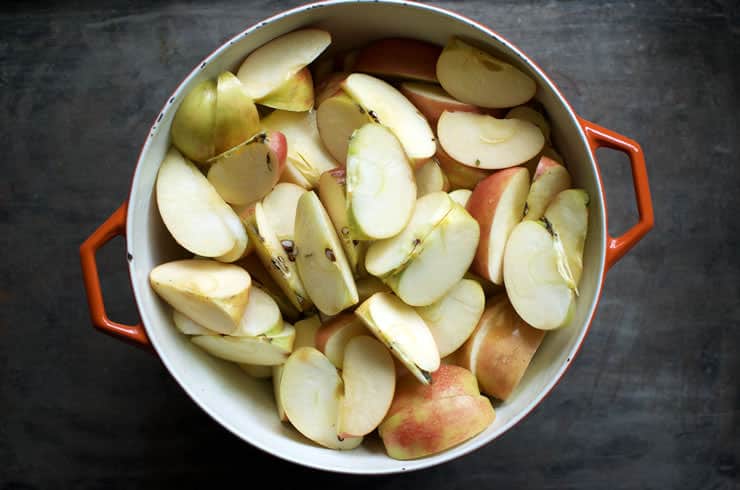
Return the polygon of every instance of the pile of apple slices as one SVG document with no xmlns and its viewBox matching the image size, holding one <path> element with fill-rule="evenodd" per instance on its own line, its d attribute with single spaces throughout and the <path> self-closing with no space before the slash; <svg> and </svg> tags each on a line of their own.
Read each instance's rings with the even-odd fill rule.
<svg viewBox="0 0 740 490">
<path fill-rule="evenodd" d="M 272 40 L 247 56 L 235 75 L 227 72 L 197 85 L 181 100 L 171 128 L 172 146 L 162 162 L 156 182 L 157 205 L 164 225 L 190 257 L 156 266 L 150 273 L 151 286 L 173 309 L 173 325 L 206 353 L 237 364 L 247 375 L 272 380 L 278 417 L 318 444 L 332 449 L 351 450 L 377 429 L 391 458 L 405 459 L 429 456 L 464 442 L 486 429 L 496 419 L 490 396 L 504 403 L 515 391 L 547 331 L 568 324 L 577 299 L 588 221 L 588 194 L 572 187 L 570 173 L 552 145 L 550 121 L 535 101 L 536 82 L 515 66 L 454 37 L 445 48 L 413 39 L 382 39 L 354 51 L 327 56 L 331 35 L 319 29 L 302 29 Z"/>
</svg>

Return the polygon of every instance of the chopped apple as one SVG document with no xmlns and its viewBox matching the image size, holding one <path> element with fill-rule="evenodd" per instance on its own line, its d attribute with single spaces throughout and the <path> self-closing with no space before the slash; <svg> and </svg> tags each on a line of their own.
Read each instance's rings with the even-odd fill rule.
<svg viewBox="0 0 740 490">
<path fill-rule="evenodd" d="M 358 279 L 356 282 L 358 294 L 360 304 L 365 301 L 377 292 L 390 292 L 390 289 L 379 278 L 372 276 L 369 276 Z"/>
<path fill-rule="evenodd" d="M 516 224 L 522 220 L 525 204 L 529 189 L 529 171 L 521 166 L 496 172 L 476 186 L 467 204 L 467 209 L 480 225 L 481 229 L 481 238 L 473 265 L 474 272 L 496 284 L 503 284 L 502 267 L 504 252 L 509 234 Z"/>
<path fill-rule="evenodd" d="M 238 365 L 245 373 L 254 378 L 259 379 L 268 379 L 272 377 L 274 367 L 270 366 L 264 366 L 248 364 L 243 363 Z"/>
<path fill-rule="evenodd" d="M 550 126 L 543 114 L 529 106 L 519 106 L 509 110 L 505 117 L 507 119 L 518 119 L 527 121 L 537 126 L 541 131 L 545 139 L 549 144 L 550 140 L 550 135 L 551 131 Z"/>
<path fill-rule="evenodd" d="M 300 159 L 295 155 L 288 154 L 284 171 L 282 173 L 279 182 L 284 183 L 289 183 L 297 185 L 307 190 L 313 189 L 313 184 L 306 179 L 303 172 L 315 172 L 306 164 L 304 160 Z"/>
<path fill-rule="evenodd" d="M 326 148 L 336 161 L 343 165 L 346 163 L 349 141 L 354 131 L 372 120 L 362 107 L 346 94 L 341 92 L 328 98 L 319 105 L 316 116 L 319 134 Z"/>
<path fill-rule="evenodd" d="M 171 131 L 172 144 L 189 159 L 198 162 L 204 162 L 215 155 L 214 129 L 216 125 L 217 84 L 216 80 L 203 80 L 186 94 L 177 110 L 172 122 Z"/>
<path fill-rule="evenodd" d="M 229 334 L 233 336 L 258 336 L 283 325 L 283 320 L 279 309 L 276 303 L 267 293 L 260 289 L 255 287 L 250 289 L 249 299 L 244 313 L 236 330 Z"/>
<path fill-rule="evenodd" d="M 315 106 L 318 108 L 328 99 L 340 94 L 343 93 L 342 84 L 349 74 L 346 72 L 335 72 L 330 75 L 320 83 L 316 87 Z"/>
<path fill-rule="evenodd" d="M 358 52 L 354 67 L 354 71 L 389 77 L 437 82 L 436 69 L 437 60 L 442 51 L 441 47 L 427 42 L 408 38 L 391 38 L 373 41 Z"/>
<path fill-rule="evenodd" d="M 345 91 L 377 122 L 387 127 L 395 134 L 412 163 L 417 166 L 435 154 L 436 148 L 436 143 L 432 130 L 424 117 L 409 100 L 404 97 L 396 88 L 386 82 L 368 75 L 355 73 L 345 79 L 342 85 Z"/>
<path fill-rule="evenodd" d="M 308 192 L 303 188 L 295 184 L 283 183 L 279 183 L 274 187 L 270 193 L 266 195 L 262 202 L 263 210 L 265 215 L 277 237 L 289 255 L 294 254 L 294 244 L 293 244 L 298 202 L 302 195 Z"/>
<path fill-rule="evenodd" d="M 295 329 L 286 323 L 279 333 L 268 335 L 262 335 L 254 337 L 212 336 L 195 336 L 191 338 L 192 342 L 200 347 L 213 356 L 226 360 L 238 363 L 244 363 L 263 366 L 271 366 L 283 364 L 291 353 L 295 337 Z"/>
<path fill-rule="evenodd" d="M 206 257 L 217 257 L 227 254 L 231 255 L 236 247 L 243 246 L 245 250 L 248 242 L 243 237 L 244 229 L 232 208 L 227 205 L 212 185 L 194 165 L 188 161 L 174 148 L 170 148 L 159 170 L 156 183 L 156 194 L 158 209 L 165 225 L 177 243 L 192 253 Z"/>
<path fill-rule="evenodd" d="M 334 365 L 316 349 L 309 347 L 299 348 L 289 357 L 282 370 L 280 382 L 280 397 L 288 419 L 299 432 L 316 443 L 332 449 L 353 449 L 362 442 L 362 437 L 341 439 L 337 434 L 337 422 L 339 410 L 339 396 L 342 391 L 342 381 Z"/>
<path fill-rule="evenodd" d="M 293 350 L 297 350 L 303 347 L 315 347 L 315 339 L 317 330 L 321 327 L 321 323 L 317 314 L 297 322 L 294 327 L 296 332 Z M 278 415 L 281 421 L 286 421 L 288 420 L 284 410 L 280 393 L 280 382 L 282 374 L 283 365 L 272 366 L 273 387 Z"/>
<path fill-rule="evenodd" d="M 441 357 L 447 356 L 463 345 L 473 332 L 483 312 L 485 305 L 485 298 L 483 290 L 477 282 L 470 280 L 462 279 L 440 299 L 428 306 L 416 308 L 417 312 L 428 326 L 435 340 Z"/>
<path fill-rule="evenodd" d="M 543 216 L 547 207 L 550 203 L 560 192 L 570 188 L 571 184 L 571 178 L 569 172 L 564 167 L 548 157 L 542 156 L 539 160 L 527 198 L 525 207 L 524 220 L 538 220 Z"/>
<path fill-rule="evenodd" d="M 475 374 L 483 393 L 506 401 L 522 378 L 546 332 L 534 328 L 525 323 L 514 310 L 506 297 L 494 303 L 484 313 L 473 335 L 463 348 L 459 360 L 462 366 L 469 369 Z"/>
<path fill-rule="evenodd" d="M 238 78 L 229 72 L 224 72 L 217 78 L 217 93 L 214 135 L 214 153 L 218 155 L 246 141 L 257 133 L 260 128 L 258 111 L 253 101 L 247 94 Z"/>
<path fill-rule="evenodd" d="M 403 82 L 400 87 L 400 92 L 409 99 L 426 118 L 432 127 L 436 128 L 439 118 L 444 111 L 452 111 L 482 113 L 482 110 L 477 106 L 461 102 L 451 97 L 438 84 L 415 82 Z"/>
<path fill-rule="evenodd" d="M 354 239 L 378 239 L 391 237 L 399 233 L 409 221 L 416 201 L 416 188 L 411 168 L 403 149 L 396 136 L 383 125 L 368 123 L 354 133 L 349 146 L 346 171 L 346 190 L 350 233 Z"/>
<path fill-rule="evenodd" d="M 485 169 L 501 169 L 524 163 L 534 157 L 543 149 L 544 137 L 539 128 L 530 122 L 518 119 L 498 119 L 491 116 L 464 112 L 451 112 L 445 111 L 439 119 L 437 130 L 440 143 L 446 153 L 458 162 L 473 167 Z"/>
<path fill-rule="evenodd" d="M 419 252 L 411 259 L 403 270 L 389 277 L 385 281 L 404 302 L 412 306 L 426 306 L 438 300 L 464 276 L 475 256 L 480 236 L 479 226 L 475 219 L 461 206 L 453 202 L 452 209 L 424 241 Z"/>
<path fill-rule="evenodd" d="M 436 156 L 437 161 L 448 179 L 451 189 L 468 189 L 472 190 L 478 183 L 490 175 L 492 171 L 468 166 L 458 162 L 448 155 L 440 146 L 437 151 Z"/>
<path fill-rule="evenodd" d="M 416 169 L 415 174 L 415 179 L 417 187 L 417 198 L 433 192 L 442 191 L 446 192 L 449 188 L 449 182 L 436 159 L 432 158 L 422 166 Z"/>
<path fill-rule="evenodd" d="M 383 420 L 390 406 L 394 396 L 396 376 L 393 358 L 384 345 L 372 337 L 364 335 L 351 339 L 345 348 L 342 375 L 344 386 L 344 393 L 340 400 L 337 428 L 337 433 L 340 438 L 357 437 L 363 436 L 374 430 Z"/>
<path fill-rule="evenodd" d="M 277 183 L 284 167 L 287 153 L 287 145 L 285 136 L 277 131 L 269 134 L 260 133 L 249 140 L 209 161 L 211 165 L 207 176 L 209 181 L 225 201 L 237 205 L 242 205 L 254 202 L 265 196 Z"/>
<path fill-rule="evenodd" d="M 291 303 L 259 259 L 255 253 L 239 260 L 236 264 L 244 268 L 250 275 L 252 279 L 252 286 L 262 289 L 266 293 L 275 301 L 284 317 L 291 321 L 295 321 L 299 319 L 301 315 L 300 311 Z"/>
<path fill-rule="evenodd" d="M 583 270 L 583 254 L 588 224 L 588 211 L 589 197 L 587 192 L 581 189 L 569 189 L 559 193 L 550 204 L 544 214 L 544 219 L 550 228 L 559 258 L 559 269 L 571 288 L 577 292 L 577 287 Z"/>
<path fill-rule="evenodd" d="M 542 221 L 523 221 L 516 226 L 510 235 L 505 249 L 503 268 L 506 290 L 512 305 L 521 318 L 531 326 L 544 330 L 554 329 L 562 326 L 569 321 L 575 304 L 574 293 L 569 283 L 560 272 L 560 257 L 556 249 L 554 237 Z"/>
<path fill-rule="evenodd" d="M 431 380 L 431 374 L 439 368 L 440 362 L 440 356 L 434 339 L 428 327 L 412 307 L 405 304 L 397 297 L 389 293 L 376 293 L 355 310 L 355 314 L 359 316 L 374 335 L 386 345 L 391 351 L 409 370 L 421 383 L 428 384 Z"/>
<path fill-rule="evenodd" d="M 450 198 L 454 201 L 461 205 L 461 206 L 466 207 L 471 195 L 472 195 L 472 191 L 468 189 L 458 189 L 449 193 Z"/>
<path fill-rule="evenodd" d="M 199 324 L 177 310 L 173 310 L 173 321 L 177 329 L 182 333 L 186 335 L 218 335 L 218 333 Z"/>
<path fill-rule="evenodd" d="M 353 338 L 362 335 L 367 335 L 369 332 L 361 319 L 351 313 L 342 313 L 325 322 L 316 332 L 315 339 L 315 347 L 323 353 L 337 368 L 342 369 L 345 349 L 349 341 Z"/>
<path fill-rule="evenodd" d="M 299 274 L 309 297 L 320 311 L 329 315 L 333 315 L 358 302 L 358 297 L 353 275 L 330 219 L 317 196 L 312 190 L 303 194 L 299 199 L 296 214 L 295 232 L 296 262 Z"/>
<path fill-rule="evenodd" d="M 331 37 L 328 32 L 317 29 L 300 29 L 274 39 L 258 48 L 248 55 L 238 70 L 237 75 L 252 99 L 259 102 L 283 87 L 285 83 L 314 60 L 327 48 L 331 41 Z"/>
<path fill-rule="evenodd" d="M 238 324 L 246 308 L 250 292 L 251 280 L 249 274 L 240 267 L 208 260 L 197 260 L 189 259 L 165 263 L 157 266 L 149 274 L 150 283 L 156 293 L 174 308 L 193 320 L 211 330 L 221 333 L 228 334 L 236 330 Z"/>
<path fill-rule="evenodd" d="M 460 101 L 485 108 L 506 108 L 523 104 L 534 96 L 537 88 L 534 80 L 514 66 L 499 59 L 456 38 L 451 38 L 437 61 L 436 73 L 440 83 L 447 92 Z"/>
<path fill-rule="evenodd" d="M 259 101 L 260 104 L 271 108 L 288 111 L 301 112 L 311 110 L 314 106 L 314 90 L 311 72 L 308 68 L 303 68 L 287 80 L 279 87 L 268 95 Z"/>
</svg>

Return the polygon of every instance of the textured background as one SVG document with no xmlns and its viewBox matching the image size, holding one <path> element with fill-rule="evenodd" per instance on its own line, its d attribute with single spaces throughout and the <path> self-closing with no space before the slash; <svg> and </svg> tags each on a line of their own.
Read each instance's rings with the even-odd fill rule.
<svg viewBox="0 0 740 490">
<path fill-rule="evenodd" d="M 588 1 L 438 2 L 492 26 L 529 54 L 550 74 L 581 115 L 636 139 L 645 146 L 655 206 L 657 228 L 609 273 L 596 319 L 579 357 L 552 395 L 515 429 L 478 452 L 440 467 L 412 474 L 377 478 L 354 478 L 316 472 L 279 461 L 237 440 L 195 407 L 154 357 L 91 330 L 78 265 L 77 246 L 125 199 L 138 150 L 156 113 L 181 78 L 217 45 L 252 23 L 300 2 L 255 0 L 227 2 L 131 2 L 108 1 L 0 6 L 0 145 L 2 149 L 0 193 L 0 489 L 203 487 L 236 476 L 241 485 L 256 484 L 255 475 L 272 477 L 279 487 L 292 477 L 311 484 L 365 488 L 579 488 L 738 489 L 740 454 L 739 412 L 740 332 L 740 175 L 738 155 L 740 21 L 737 1 L 594 2 Z M 623 156 L 604 150 L 599 153 L 608 193 L 611 233 L 623 232 L 636 218 L 629 168 Z M 99 254 L 110 316 L 123 321 L 135 321 L 120 238 Z"/>
</svg>

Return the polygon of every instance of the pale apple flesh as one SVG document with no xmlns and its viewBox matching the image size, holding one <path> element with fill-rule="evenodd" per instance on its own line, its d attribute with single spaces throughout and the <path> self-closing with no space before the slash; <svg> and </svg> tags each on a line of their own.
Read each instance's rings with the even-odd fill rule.
<svg viewBox="0 0 740 490">
<path fill-rule="evenodd" d="M 295 336 L 295 331 L 293 327 L 286 324 L 279 333 L 249 337 L 215 336 L 195 336 L 191 338 L 192 342 L 213 356 L 233 362 L 264 366 L 273 366 L 283 364 L 291 353 Z"/>
<path fill-rule="evenodd" d="M 361 319 L 351 313 L 341 313 L 324 323 L 315 333 L 315 347 L 323 353 L 338 369 L 342 369 L 344 360 L 345 349 L 349 341 L 355 337 L 363 335 L 368 335 L 370 333 Z"/>
<path fill-rule="evenodd" d="M 365 110 L 346 94 L 341 92 L 322 102 L 318 108 L 316 116 L 319 133 L 326 148 L 336 161 L 343 165 L 346 163 L 349 141 L 354 131 L 372 120 Z"/>
<path fill-rule="evenodd" d="M 262 366 L 242 363 L 238 365 L 246 374 L 253 378 L 258 379 L 268 379 L 272 377 L 274 367 L 270 366 Z"/>
<path fill-rule="evenodd" d="M 281 110 L 298 112 L 309 111 L 314 107 L 314 87 L 311 73 L 308 68 L 303 68 L 268 95 L 260 100 L 258 104 L 268 107 Z"/>
<path fill-rule="evenodd" d="M 359 51 L 353 67 L 354 71 L 389 77 L 436 82 L 436 62 L 443 49 L 436 45 L 415 39 L 405 38 L 389 38 L 372 42 Z"/>
<path fill-rule="evenodd" d="M 261 289 L 254 287 L 250 289 L 249 297 L 245 311 L 236 330 L 229 334 L 233 336 L 258 336 L 283 325 L 283 320 L 279 308 L 273 299 L 265 292 Z"/>
<path fill-rule="evenodd" d="M 529 106 L 519 106 L 508 111 L 505 117 L 507 119 L 518 119 L 528 121 L 537 126 L 541 131 L 545 139 L 549 144 L 551 129 L 549 123 L 542 113 Z"/>
<path fill-rule="evenodd" d="M 273 299 L 279 308 L 282 315 L 287 319 L 291 321 L 297 321 L 301 316 L 300 311 L 292 304 L 268 271 L 266 269 L 256 254 L 251 254 L 237 261 L 236 264 L 244 268 L 250 275 L 252 279 L 252 286 L 261 289 Z"/>
<path fill-rule="evenodd" d="M 417 187 L 417 198 L 433 192 L 444 191 L 449 190 L 449 182 L 436 159 L 432 158 L 426 163 L 415 170 L 415 179 Z"/>
<path fill-rule="evenodd" d="M 173 322 L 178 330 L 185 335 L 218 335 L 218 333 L 199 324 L 177 310 L 173 310 Z"/>
<path fill-rule="evenodd" d="M 454 201 L 459 204 L 463 207 L 466 207 L 471 195 L 472 195 L 472 191 L 468 189 L 458 189 L 448 193 L 450 198 Z"/>
<path fill-rule="evenodd" d="M 571 184 L 571 177 L 567 169 L 548 157 L 542 156 L 536 168 L 525 206 L 524 220 L 538 220 L 544 215 L 545 211 L 552 200 L 561 192 L 570 188 Z"/>
<path fill-rule="evenodd" d="M 286 250 L 289 255 L 294 253 L 293 244 L 295 228 L 297 205 L 299 200 L 306 190 L 298 185 L 286 183 L 279 183 L 266 195 L 262 201 L 262 205 L 264 213 L 278 239 Z"/>
<path fill-rule="evenodd" d="M 557 194 L 546 210 L 543 218 L 551 230 L 559 258 L 559 267 L 561 274 L 567 279 L 569 286 L 577 292 L 577 287 L 579 283 L 583 268 L 583 253 L 588 225 L 588 214 L 589 194 L 583 189 L 568 189 Z"/>
</svg>

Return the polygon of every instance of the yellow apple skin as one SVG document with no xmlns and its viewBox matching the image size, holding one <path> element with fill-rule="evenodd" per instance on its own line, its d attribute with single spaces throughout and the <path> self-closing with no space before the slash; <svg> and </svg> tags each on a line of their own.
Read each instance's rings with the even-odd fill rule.
<svg viewBox="0 0 740 490">
<path fill-rule="evenodd" d="M 295 112 L 304 112 L 312 109 L 314 105 L 314 88 L 311 73 L 308 68 L 303 68 L 274 91 L 269 94 L 264 98 L 258 100 L 259 104 L 272 108 Z"/>
</svg>

